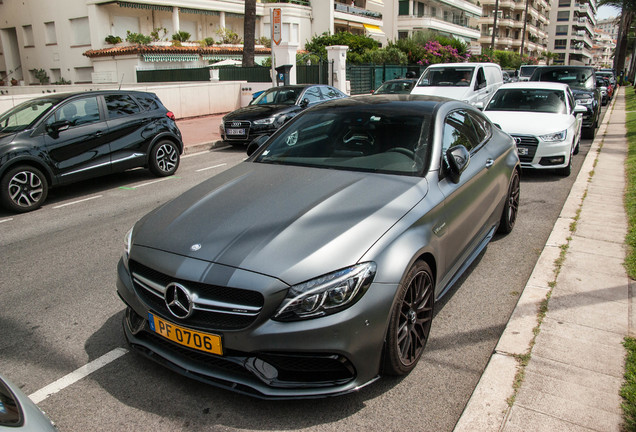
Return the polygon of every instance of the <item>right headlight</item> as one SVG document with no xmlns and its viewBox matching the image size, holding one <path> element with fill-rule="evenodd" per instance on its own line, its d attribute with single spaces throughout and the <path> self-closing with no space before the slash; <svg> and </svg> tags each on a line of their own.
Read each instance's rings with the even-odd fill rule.
<svg viewBox="0 0 636 432">
<path fill-rule="evenodd" d="M 376 264 L 372 262 L 367 262 L 343 269 L 291 287 L 286 297 L 272 318 L 279 321 L 294 321 L 319 317 L 338 312 L 354 304 L 366 291 L 370 285 L 376 273 Z"/>
<path fill-rule="evenodd" d="M 128 264 L 129 256 L 132 245 L 132 241 L 133 227 L 127 233 L 124 239 L 124 245 L 123 262 L 126 268 L 128 269 Z"/>
<path fill-rule="evenodd" d="M 576 103 L 580 105 L 591 105 L 593 102 L 593 98 L 589 97 L 590 98 L 586 98 L 576 99 Z"/>
</svg>

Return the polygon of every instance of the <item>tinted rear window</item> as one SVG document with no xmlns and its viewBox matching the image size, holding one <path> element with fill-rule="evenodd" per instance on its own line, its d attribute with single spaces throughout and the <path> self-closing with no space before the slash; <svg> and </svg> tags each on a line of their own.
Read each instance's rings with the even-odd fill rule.
<svg viewBox="0 0 636 432">
<path fill-rule="evenodd" d="M 159 105 L 156 100 L 150 97 L 142 96 L 136 96 L 136 98 L 142 109 L 146 111 L 149 110 L 154 110 L 159 109 Z"/>
</svg>

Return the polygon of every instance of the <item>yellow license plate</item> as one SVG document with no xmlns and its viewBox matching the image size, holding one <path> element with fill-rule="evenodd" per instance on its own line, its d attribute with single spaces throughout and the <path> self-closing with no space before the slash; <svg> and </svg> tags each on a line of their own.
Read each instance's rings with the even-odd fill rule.
<svg viewBox="0 0 636 432">
<path fill-rule="evenodd" d="M 221 336 L 188 329 L 162 319 L 149 312 L 148 317 L 151 330 L 168 339 L 178 344 L 197 350 L 219 355 L 223 355 L 221 340 Z"/>
</svg>

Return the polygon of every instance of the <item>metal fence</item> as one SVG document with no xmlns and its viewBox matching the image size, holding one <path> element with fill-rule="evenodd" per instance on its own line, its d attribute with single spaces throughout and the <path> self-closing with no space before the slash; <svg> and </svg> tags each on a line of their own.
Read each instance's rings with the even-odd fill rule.
<svg viewBox="0 0 636 432">
<path fill-rule="evenodd" d="M 137 70 L 137 82 L 141 83 L 150 82 L 173 82 L 196 81 L 209 81 L 210 77 L 209 68 L 205 67 L 201 68 L 166 69 L 148 70 Z"/>
<path fill-rule="evenodd" d="M 412 72 L 415 77 L 419 77 L 426 67 L 415 65 L 390 65 L 385 64 L 381 65 L 347 65 L 346 75 L 346 79 L 350 81 L 352 95 L 369 93 L 378 87 L 384 82 L 391 79 L 406 77 L 407 73 Z"/>
</svg>

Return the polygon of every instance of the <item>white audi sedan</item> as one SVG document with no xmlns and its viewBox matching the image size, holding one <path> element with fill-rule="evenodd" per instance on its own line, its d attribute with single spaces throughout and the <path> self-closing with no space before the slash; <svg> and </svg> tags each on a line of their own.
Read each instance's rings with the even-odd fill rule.
<svg viewBox="0 0 636 432">
<path fill-rule="evenodd" d="M 584 106 L 577 105 L 570 89 L 567 84 L 546 82 L 519 82 L 502 85 L 495 93 L 488 103 L 484 111 L 491 121 L 514 138 L 522 167 L 536 169 L 554 169 L 560 175 L 569 176 L 571 172 L 573 154 L 578 154 L 581 136 L 582 114 L 586 110 Z"/>
</svg>

